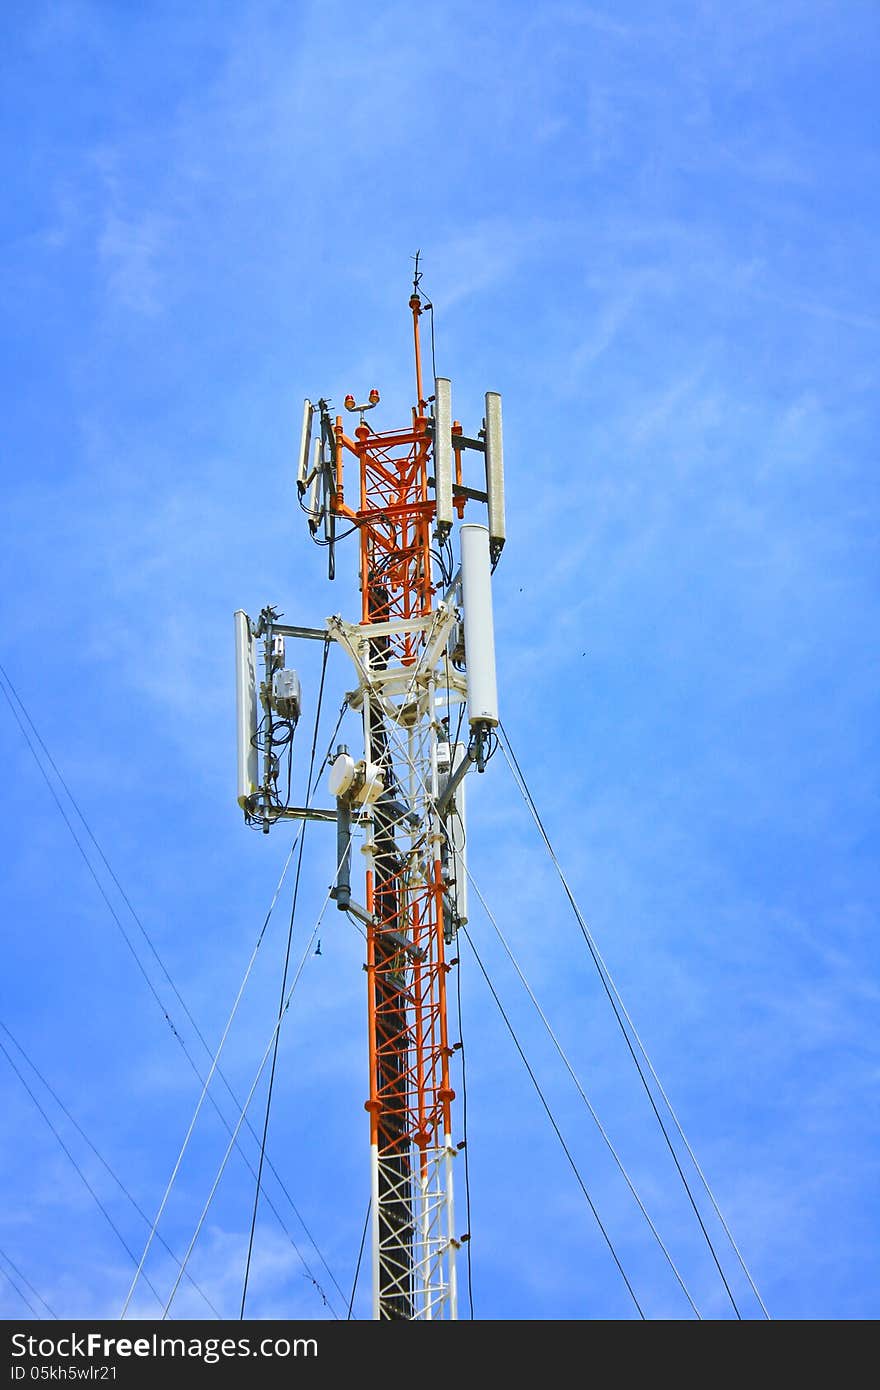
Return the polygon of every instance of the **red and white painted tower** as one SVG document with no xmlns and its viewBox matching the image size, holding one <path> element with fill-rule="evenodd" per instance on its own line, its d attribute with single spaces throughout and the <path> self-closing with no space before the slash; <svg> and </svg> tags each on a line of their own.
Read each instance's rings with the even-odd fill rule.
<svg viewBox="0 0 880 1390">
<path fill-rule="evenodd" d="M 348 395 L 344 407 L 358 420 L 350 434 L 325 401 L 305 402 L 298 485 L 312 533 L 330 545 L 330 576 L 334 576 L 337 524 L 358 535 L 361 612 L 357 623 L 331 616 L 323 630 L 286 628 L 266 609 L 257 628 L 239 614 L 239 799 L 249 819 L 264 824 L 311 811 L 284 805 L 278 794 L 278 758 L 272 759 L 272 719 L 282 717 L 293 684 L 273 645 L 281 635 L 330 637 L 350 655 L 358 680 L 348 704 L 361 715 L 364 754 L 358 759 L 341 746 L 330 767 L 329 790 L 336 799 L 337 842 L 336 905 L 359 920 L 366 933 L 373 1292 L 373 1314 L 376 1319 L 456 1318 L 459 1240 L 455 1220 L 454 1049 L 446 1016 L 451 971 L 457 967 L 456 933 L 468 916 L 464 779 L 473 764 L 483 771 L 498 723 L 490 575 L 505 540 L 500 397 L 488 392 L 483 428 L 472 438 L 452 419 L 450 382 L 436 377 L 430 398 L 423 389 L 419 323 L 425 307 L 417 275 L 409 305 L 412 314 L 416 400 L 405 426 L 381 432 L 371 427 L 378 391 L 361 404 Z M 262 719 L 249 692 L 254 688 L 254 637 L 264 636 L 268 676 L 261 686 Z M 469 449 L 485 458 L 485 486 L 469 487 L 464 482 L 463 457 Z M 455 561 L 453 528 L 480 503 L 488 507 L 488 525 L 461 525 L 459 562 Z M 356 846 L 365 866 L 362 902 L 351 871 Z"/>
</svg>

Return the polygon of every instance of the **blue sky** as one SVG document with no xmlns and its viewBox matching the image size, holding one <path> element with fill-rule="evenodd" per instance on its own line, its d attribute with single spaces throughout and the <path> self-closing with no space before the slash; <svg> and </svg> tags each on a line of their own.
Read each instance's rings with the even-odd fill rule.
<svg viewBox="0 0 880 1390">
<path fill-rule="evenodd" d="M 294 623 L 357 615 L 354 551 L 342 553 L 332 588 L 294 502 L 294 456 L 302 398 L 381 388 L 380 425 L 405 420 L 411 397 L 407 296 L 416 247 L 436 310 L 437 369 L 453 379 L 457 415 L 476 428 L 486 388 L 504 393 L 509 542 L 494 580 L 502 718 L 579 900 L 773 1317 L 842 1319 L 878 1316 L 877 1001 L 877 343 L 877 9 L 869 3 L 480 4 L 222 3 L 208 7 L 69 2 L 6 5 L 2 51 L 3 435 L 2 661 L 205 1036 L 218 1039 L 291 842 L 246 832 L 234 801 L 232 610 L 275 602 Z M 85 867 L 3 700 L 6 961 L 0 1016 L 144 1209 L 155 1212 L 199 1092 L 191 1070 Z M 462 964 L 475 1313 L 478 1318 L 626 1318 L 634 1310 L 467 949 Z M 500 754 L 469 790 L 471 867 L 706 1318 L 732 1313 L 557 882 Z M 269 1152 L 340 1285 L 350 1290 L 368 1191 L 365 1006 L 359 937 L 333 912 L 306 964 L 282 1038 Z M 61 1317 L 117 1315 L 133 1272 L 131 1261 L 3 1056 L 0 1248 Z M 470 927 L 649 1317 L 680 1317 L 689 1310 L 477 906 Z M 230 1164 L 193 1257 L 192 1273 L 224 1315 L 237 1315 L 253 1191 L 246 1169 Z M 223 1058 L 231 1080 L 246 1093 L 273 1023 L 289 902 L 286 885 Z M 263 1213 L 247 1306 L 254 1316 L 327 1316 L 327 1309 L 280 1226 Z M 226 1144 L 218 1121 L 203 1116 L 160 1231 L 185 1250 Z M 146 1227 L 70 1125 L 26 1072 L 129 1246 L 140 1253 Z M 305 947 L 332 871 L 332 832 L 310 831 L 296 942 Z M 304 652 L 300 774 L 317 693 L 316 653 Z M 325 713 L 333 720 L 351 672 L 333 652 Z M 283 1219 L 339 1308 L 340 1300 L 281 1195 Z M 744 1314 L 758 1311 L 715 1227 L 711 1230 Z M 158 1250 L 147 1269 L 160 1293 L 171 1287 L 171 1262 Z M 172 1311 L 203 1317 L 206 1304 L 183 1286 Z M 27 1312 L 3 1278 L 0 1314 Z M 173 997 L 165 1005 L 190 1045 L 193 1036 Z M 143 1288 L 134 1307 L 150 1317 L 159 1305 Z"/>
</svg>

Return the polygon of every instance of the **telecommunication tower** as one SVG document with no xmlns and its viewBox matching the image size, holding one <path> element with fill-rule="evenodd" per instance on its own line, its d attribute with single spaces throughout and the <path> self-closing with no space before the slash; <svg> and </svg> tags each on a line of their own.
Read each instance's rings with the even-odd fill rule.
<svg viewBox="0 0 880 1390">
<path fill-rule="evenodd" d="M 343 406 L 357 421 L 350 433 L 325 399 L 304 402 L 297 489 L 312 535 L 328 547 L 330 579 L 335 576 L 337 523 L 358 536 L 361 613 L 356 623 L 332 615 L 321 629 L 284 625 L 270 606 L 253 622 L 242 610 L 235 614 L 239 800 L 247 821 L 267 831 L 280 819 L 307 818 L 337 823 L 334 896 L 337 907 L 359 921 L 366 934 L 373 1318 L 417 1320 L 457 1318 L 456 1256 L 461 1244 L 454 1211 L 453 1046 L 446 1021 L 449 972 L 457 966 L 456 935 L 467 918 L 465 775 L 474 766 L 484 772 L 498 725 L 491 577 L 505 541 L 501 398 L 486 392 L 483 428 L 470 437 L 453 417 L 450 379 L 435 377 L 432 396 L 424 396 L 419 321 L 428 304 L 420 292 L 417 266 L 411 298 L 416 401 L 403 427 L 378 432 L 370 422 L 381 397 L 374 388 L 362 404 L 349 394 Z M 285 663 L 285 638 L 335 641 L 351 658 L 358 682 L 346 702 L 360 717 L 364 752 L 358 758 L 340 744 L 329 768 L 330 809 L 292 806 L 284 773 L 302 703 L 299 678 Z M 352 845 L 358 841 L 365 861 L 362 902 L 352 884 Z M 478 488 L 466 485 L 464 462 L 469 451 L 483 456 Z M 487 525 L 464 522 L 477 504 L 487 507 Z M 263 680 L 257 683 L 257 644 L 262 644 Z"/>
</svg>

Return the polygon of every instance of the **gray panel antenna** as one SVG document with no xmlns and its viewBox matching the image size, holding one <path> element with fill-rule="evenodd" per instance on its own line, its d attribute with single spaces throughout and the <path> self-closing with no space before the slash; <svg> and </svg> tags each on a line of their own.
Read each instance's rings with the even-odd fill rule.
<svg viewBox="0 0 880 1390">
<path fill-rule="evenodd" d="M 237 782 L 237 798 L 240 806 L 247 811 L 251 799 L 259 790 L 258 754 L 256 744 L 258 717 L 256 686 L 256 665 L 253 635 L 249 618 L 243 610 L 237 610 L 234 616 L 236 675 Z"/>
<path fill-rule="evenodd" d="M 501 395 L 495 392 L 486 392 L 485 397 L 485 457 L 486 485 L 488 500 L 488 517 L 491 557 L 494 564 L 504 545 L 506 537 L 505 519 Z"/>
<path fill-rule="evenodd" d="M 323 500 L 319 503 L 320 490 L 323 479 L 323 446 L 322 441 L 320 437 L 314 440 L 313 449 L 312 468 L 306 479 L 307 494 L 305 506 L 311 531 L 314 536 L 318 528 L 323 507 Z"/>
<path fill-rule="evenodd" d="M 453 526 L 453 452 L 451 438 L 452 417 L 451 400 L 451 380 L 437 376 L 435 380 L 434 421 L 434 442 L 433 446 L 436 499 L 436 527 L 440 539 L 444 540 Z"/>
<path fill-rule="evenodd" d="M 302 497 L 306 491 L 312 423 L 314 407 L 307 397 L 304 402 L 298 466 L 297 483 L 299 496 Z"/>
</svg>

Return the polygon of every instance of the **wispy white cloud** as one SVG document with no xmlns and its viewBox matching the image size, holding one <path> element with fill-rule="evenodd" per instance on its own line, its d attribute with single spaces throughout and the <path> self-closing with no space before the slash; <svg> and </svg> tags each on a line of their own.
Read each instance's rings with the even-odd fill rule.
<svg viewBox="0 0 880 1390">
<path fill-rule="evenodd" d="M 164 303 L 161 261 L 174 230 L 168 218 L 147 214 L 125 218 L 112 211 L 108 216 L 98 242 L 99 254 L 106 273 L 108 290 L 111 300 L 118 307 L 153 317 L 161 311 Z"/>
</svg>

